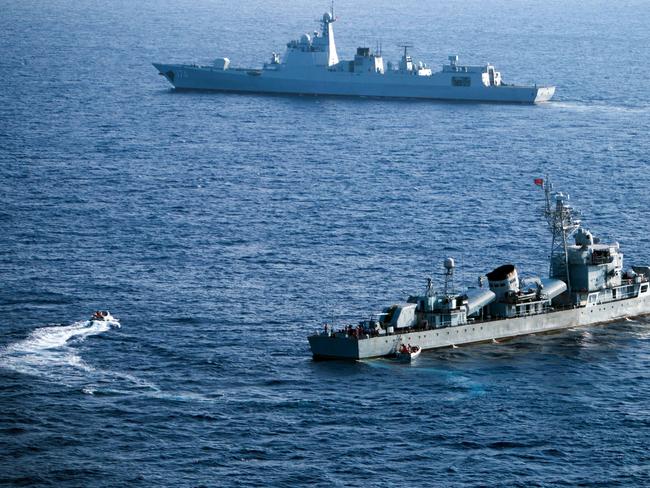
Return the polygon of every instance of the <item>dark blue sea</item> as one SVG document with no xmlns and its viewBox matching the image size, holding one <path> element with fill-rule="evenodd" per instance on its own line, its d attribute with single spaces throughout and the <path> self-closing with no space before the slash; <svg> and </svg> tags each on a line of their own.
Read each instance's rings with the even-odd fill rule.
<svg viewBox="0 0 650 488">
<path fill-rule="evenodd" d="M 337 326 L 356 321 L 423 289 L 430 275 L 439 287 L 444 257 L 458 261 L 457 288 L 475 284 L 477 277 L 503 263 L 515 263 L 523 275 L 545 275 L 551 239 L 540 213 L 543 195 L 532 180 L 548 174 L 582 212 L 584 225 L 606 241 L 619 241 L 628 265 L 650 263 L 650 87 L 650 6 L 646 0 L 403 2 L 382 0 L 336 1 L 336 38 L 341 59 L 350 58 L 358 45 L 382 44 L 385 57 L 397 60 L 400 41 L 414 42 L 413 55 L 437 68 L 453 53 L 468 63 L 493 62 L 508 82 L 556 84 L 558 93 L 552 103 L 532 106 L 174 92 L 150 62 L 207 62 L 224 55 L 240 66 L 260 65 L 292 39 L 313 30 L 328 1 L 139 1 L 0 1 L 0 485 L 66 487 L 151 486 L 352 486 L 375 487 L 402 486 L 650 486 L 650 319 L 636 319 L 549 335 L 424 353 L 410 366 L 385 360 L 358 362 L 313 362 L 306 337 L 332 320 Z M 120 319 L 121 329 L 85 322 L 96 309 L 107 309 Z"/>
</svg>

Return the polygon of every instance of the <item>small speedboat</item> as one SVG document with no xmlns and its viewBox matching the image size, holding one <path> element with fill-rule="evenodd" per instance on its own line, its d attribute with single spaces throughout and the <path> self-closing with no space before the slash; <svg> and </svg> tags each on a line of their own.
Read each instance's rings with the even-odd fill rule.
<svg viewBox="0 0 650 488">
<path fill-rule="evenodd" d="M 396 358 L 401 362 L 411 362 L 419 356 L 421 352 L 421 348 L 418 346 L 405 345 L 403 343 L 399 348 L 396 354 Z"/>
<path fill-rule="evenodd" d="M 117 319 L 112 316 L 109 311 L 95 311 L 90 320 L 92 321 L 111 322 L 117 322 Z"/>
</svg>

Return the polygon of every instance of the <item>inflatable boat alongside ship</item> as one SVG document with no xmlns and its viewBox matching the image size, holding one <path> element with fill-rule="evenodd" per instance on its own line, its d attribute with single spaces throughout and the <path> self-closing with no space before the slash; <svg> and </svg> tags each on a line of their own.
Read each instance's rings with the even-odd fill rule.
<svg viewBox="0 0 650 488">
<path fill-rule="evenodd" d="M 480 287 L 460 294 L 454 293 L 452 287 L 455 264 L 452 258 L 445 260 L 445 285 L 443 291 L 435 292 L 430 279 L 423 295 L 409 297 L 407 301 L 387 308 L 375 318 L 336 331 L 326 324 L 324 331 L 308 337 L 313 356 L 317 359 L 362 359 L 396 355 L 402 343 L 416 345 L 424 350 L 490 341 L 612 321 L 623 318 L 650 314 L 650 266 L 637 266 L 624 270 L 623 259 L 618 243 L 605 244 L 582 227 L 565 194 L 552 192 L 552 185 L 539 178 L 536 183 L 544 188 L 546 197 L 545 214 L 552 236 L 549 278 L 520 281 L 515 265 L 507 264 L 499 267 L 479 279 Z"/>
</svg>

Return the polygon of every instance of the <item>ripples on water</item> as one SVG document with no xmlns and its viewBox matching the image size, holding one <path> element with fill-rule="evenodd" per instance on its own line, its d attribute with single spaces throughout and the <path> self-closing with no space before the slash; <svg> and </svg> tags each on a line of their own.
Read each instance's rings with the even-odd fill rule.
<svg viewBox="0 0 650 488">
<path fill-rule="evenodd" d="M 325 5 L 251 2 L 245 5 L 159 3 L 148 5 L 86 3 L 82 7 L 61 1 L 46 5 L 23 3 L 3 6 L 0 36 L 4 82 L 0 97 L 1 198 L 0 381 L 0 479 L 4 482 L 66 486 L 142 485 L 373 486 L 405 485 L 640 486 L 648 483 L 649 324 L 647 318 L 494 344 L 423 353 L 412 366 L 381 360 L 348 363 L 311 361 L 305 337 L 327 320 L 355 320 L 424 287 L 427 275 L 439 279 L 442 260 L 451 254 L 459 264 L 459 284 L 473 284 L 477 276 L 504 262 L 515 262 L 524 274 L 545 274 L 549 240 L 539 214 L 540 197 L 531 180 L 549 172 L 585 214 L 585 224 L 606 240 L 619 240 L 629 264 L 650 262 L 646 224 L 650 114 L 643 48 L 647 43 L 648 10 L 642 2 L 528 5 L 472 2 L 462 5 L 337 5 L 340 55 L 349 55 L 360 40 L 372 45 L 379 32 L 390 59 L 399 56 L 394 44 L 408 37 L 417 44 L 416 56 L 436 64 L 454 51 L 468 62 L 493 61 L 509 81 L 557 83 L 557 101 L 537 107 L 343 99 L 172 93 L 148 63 L 157 60 L 208 60 L 219 55 L 255 64 L 309 26 Z M 120 318 L 122 329 L 83 322 L 92 310 L 108 308 Z"/>
</svg>

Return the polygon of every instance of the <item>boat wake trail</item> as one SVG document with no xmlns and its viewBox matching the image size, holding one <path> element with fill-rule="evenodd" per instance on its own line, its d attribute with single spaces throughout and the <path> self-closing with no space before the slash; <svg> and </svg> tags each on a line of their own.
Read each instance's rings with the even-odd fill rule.
<svg viewBox="0 0 650 488">
<path fill-rule="evenodd" d="M 636 106 L 614 105 L 610 104 L 589 102 L 556 101 L 546 105 L 545 107 L 573 112 L 588 113 L 623 113 L 638 114 L 647 112 L 648 107 L 644 106 Z"/>
<path fill-rule="evenodd" d="M 24 374 L 51 379 L 70 386 L 76 385 L 88 378 L 88 374 L 96 371 L 93 367 L 84 362 L 78 353 L 76 346 L 82 342 L 88 337 L 98 335 L 120 326 L 119 321 L 79 321 L 67 326 L 49 326 L 36 329 L 25 339 L 9 345 L 0 351 L 0 366 Z"/>
<path fill-rule="evenodd" d="M 155 399 L 196 402 L 213 401 L 213 399 L 196 393 L 180 391 L 164 391 L 158 385 L 129 373 L 94 367 L 83 360 L 80 354 L 79 347 L 88 337 L 100 335 L 120 326 L 118 320 L 100 321 L 92 320 L 75 322 L 70 325 L 48 326 L 36 329 L 26 338 L 0 349 L 0 368 L 4 368 L 23 374 L 47 380 L 68 387 L 77 389 L 86 395 L 119 396 L 142 396 Z"/>
</svg>

